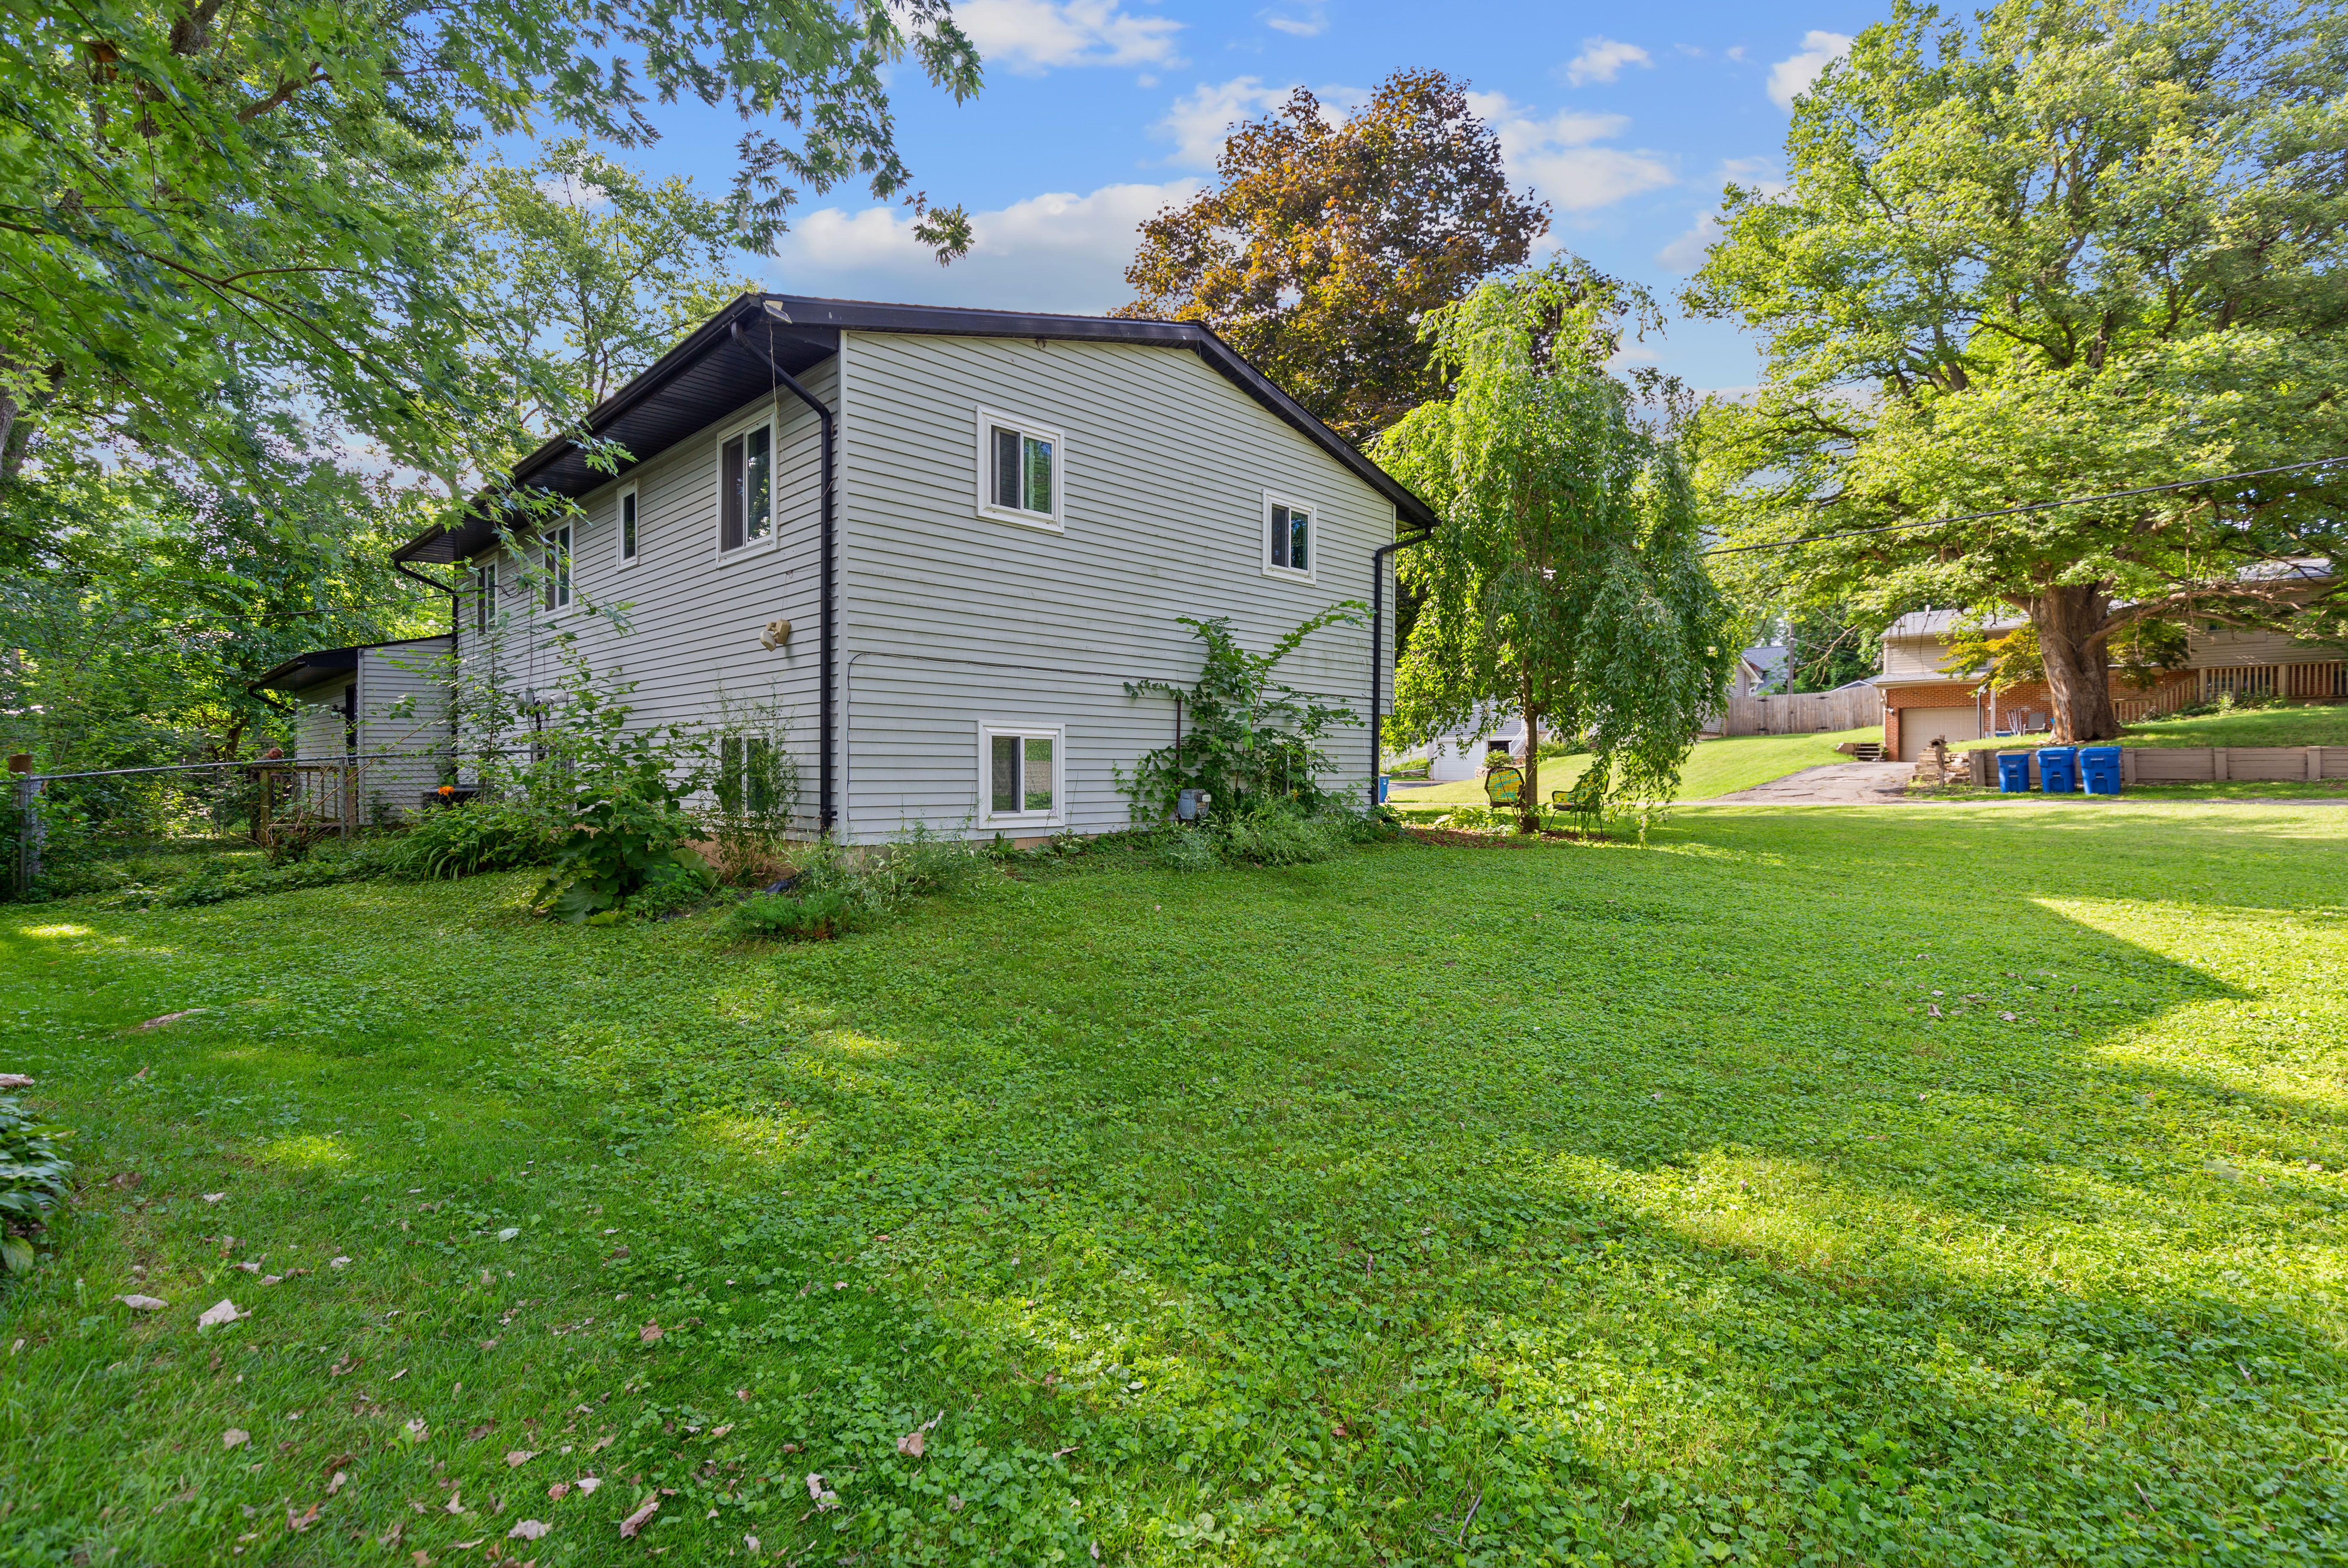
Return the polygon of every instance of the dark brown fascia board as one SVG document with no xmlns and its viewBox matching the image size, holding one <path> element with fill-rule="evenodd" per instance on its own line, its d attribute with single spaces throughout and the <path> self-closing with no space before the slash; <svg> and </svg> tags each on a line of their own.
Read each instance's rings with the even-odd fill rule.
<svg viewBox="0 0 2348 1568">
<path fill-rule="evenodd" d="M 247 683 L 246 691 L 256 692 L 263 689 L 275 689 L 283 678 L 304 666 L 333 661 L 327 671 L 329 676 L 355 671 L 359 653 L 369 650 L 444 641 L 449 636 L 447 632 L 416 638 L 393 640 L 332 649 L 315 650 L 285 661 Z"/>
<path fill-rule="evenodd" d="M 1439 519 L 1426 503 L 1364 456 L 1244 360 L 1207 326 L 1195 323 L 913 305 L 770 294 L 746 294 L 730 302 L 653 365 L 590 413 L 585 422 L 590 432 L 606 427 L 660 390 L 699 357 L 727 346 L 740 320 L 771 310 L 779 322 L 800 328 L 1098 343 L 1126 343 L 1189 349 L 1394 504 L 1399 518 L 1418 528 L 1433 528 Z M 518 487 L 571 448 L 569 437 L 555 437 L 517 464 L 511 480 Z M 391 552 L 395 560 L 405 560 L 445 536 L 438 525 Z"/>
</svg>

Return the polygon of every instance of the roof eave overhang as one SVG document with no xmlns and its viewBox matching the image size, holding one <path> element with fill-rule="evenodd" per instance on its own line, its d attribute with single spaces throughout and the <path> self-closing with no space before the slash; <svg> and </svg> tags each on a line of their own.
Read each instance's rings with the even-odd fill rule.
<svg viewBox="0 0 2348 1568">
<path fill-rule="evenodd" d="M 880 303 L 781 295 L 746 294 L 735 300 L 584 418 L 584 434 L 607 438 L 679 389 L 679 383 L 718 355 L 729 355 L 758 375 L 772 374 L 772 341 L 778 329 L 797 357 L 815 356 L 813 364 L 836 352 L 841 330 L 922 335 L 1003 337 L 1048 341 L 1141 344 L 1189 350 L 1394 505 L 1398 520 L 1423 531 L 1439 521 L 1430 507 L 1323 424 L 1201 323 Z M 436 526 L 394 549 L 391 559 L 402 563 L 460 561 L 488 547 L 499 534 L 499 519 L 487 509 L 495 492 L 485 492 L 457 528 Z M 566 435 L 548 440 L 513 467 L 508 487 L 582 495 L 626 471 L 595 471 L 591 482 L 572 472 L 579 443 Z M 736 403 L 695 409 L 684 416 L 696 429 L 721 417 Z M 636 463 L 654 456 L 673 441 L 636 456 Z"/>
</svg>

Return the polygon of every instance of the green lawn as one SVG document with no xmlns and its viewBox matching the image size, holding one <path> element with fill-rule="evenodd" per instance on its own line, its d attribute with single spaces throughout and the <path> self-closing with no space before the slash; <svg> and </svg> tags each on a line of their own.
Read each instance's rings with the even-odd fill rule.
<svg viewBox="0 0 2348 1568">
<path fill-rule="evenodd" d="M 0 1069 L 34 1072 L 37 1104 L 76 1129 L 84 1184 L 56 1262 L 0 1299 L 0 1563 L 50 1564 L 638 1563 L 1396 1563 L 2278 1564 L 2348 1556 L 2348 1000 L 2347 812 L 2257 805 L 2012 804 L 1690 813 L 1636 847 L 1376 848 L 1314 867 L 1183 876 L 1108 859 L 1032 868 L 839 945 L 728 952 L 702 919 L 589 931 L 529 922 L 514 876 L 427 888 L 362 884 L 149 915 L 69 905 L 0 909 Z M 200 1332 L 196 1315 L 226 1297 L 249 1317 Z M 140 1317 L 112 1300 L 135 1290 L 170 1303 Z"/>
<path fill-rule="evenodd" d="M 1681 800 L 1704 800 L 1755 786 L 1810 767 L 1852 760 L 1833 748 L 1841 742 L 1882 741 L 1881 727 L 1804 734 L 1726 737 L 1696 743 L 1683 771 Z M 1392 803 L 1400 807 L 1482 802 L 1486 797 L 1481 781 L 1472 779 L 1418 789 L 1390 791 Z M 1552 790 L 1570 786 L 1588 764 L 1586 756 L 1545 759 L 1540 765 L 1540 790 L 1545 798 Z"/>
<path fill-rule="evenodd" d="M 2127 727 L 2117 743 L 2125 746 L 2157 747 L 2348 745 L 2348 703 L 2303 703 L 2188 718 L 2166 716 Z M 1968 750 L 1983 748 L 2015 749 L 2044 743 L 2043 736 L 1968 742 L 1951 749 Z"/>
</svg>

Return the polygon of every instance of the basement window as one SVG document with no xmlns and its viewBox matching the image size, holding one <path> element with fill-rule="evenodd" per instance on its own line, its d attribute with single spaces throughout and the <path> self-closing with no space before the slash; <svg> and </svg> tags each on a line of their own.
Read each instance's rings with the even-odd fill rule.
<svg viewBox="0 0 2348 1568">
<path fill-rule="evenodd" d="M 980 725 L 980 826 L 1004 828 L 1060 826 L 1065 823 L 1065 731 L 1063 726 L 983 724 Z"/>
</svg>

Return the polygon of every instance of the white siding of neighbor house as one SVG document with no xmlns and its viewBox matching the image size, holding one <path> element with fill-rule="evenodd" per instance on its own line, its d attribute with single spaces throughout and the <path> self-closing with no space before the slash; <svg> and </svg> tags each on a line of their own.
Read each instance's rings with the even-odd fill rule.
<svg viewBox="0 0 2348 1568">
<path fill-rule="evenodd" d="M 820 427 L 816 415 L 786 390 L 778 401 L 764 396 L 674 446 L 583 498 L 573 526 L 572 609 L 546 614 L 508 552 L 498 551 L 500 600 L 493 642 L 497 678 L 508 692 L 558 691 L 568 668 L 560 639 L 567 631 L 595 671 L 633 682 L 634 723 L 716 723 L 726 703 L 773 705 L 790 718 L 788 746 L 801 772 L 800 827 L 811 830 L 819 806 L 817 768 L 819 737 Z M 764 410 L 778 408 L 774 487 L 776 520 L 767 540 L 718 560 L 716 548 L 717 463 L 720 442 Z M 459 652 L 469 682 L 479 682 L 487 662 L 469 592 L 460 614 Z M 632 565 L 619 561 L 618 497 L 631 486 L 638 491 L 638 557 Z M 834 363 L 826 361 L 800 379 L 815 396 L 829 405 L 838 395 Z M 772 652 L 760 646 L 760 630 L 775 619 L 793 623 L 789 641 Z M 514 733 L 507 743 L 525 746 L 527 733 Z"/>
<path fill-rule="evenodd" d="M 1229 617 L 1244 646 L 1258 651 L 1334 601 L 1369 599 L 1372 550 L 1394 538 L 1392 505 L 1319 447 L 1184 349 L 855 332 L 842 333 L 842 353 L 801 379 L 840 413 L 838 492 L 841 692 L 843 837 L 883 839 L 909 821 L 979 834 L 981 724 L 1065 726 L 1065 807 L 1054 825 L 1095 834 L 1128 824 L 1117 774 L 1174 736 L 1171 701 L 1126 696 L 1125 682 L 1153 677 L 1186 687 L 1199 674 L 1201 646 L 1178 617 Z M 555 632 L 569 628 L 600 671 L 616 663 L 634 682 L 638 723 L 714 721 L 720 695 L 776 702 L 790 712 L 804 830 L 819 810 L 819 428 L 813 415 L 786 392 L 778 449 L 778 542 L 742 559 L 714 560 L 717 446 L 747 410 L 717 422 L 585 498 L 573 545 L 574 611 L 551 620 L 515 590 L 503 597 L 498 678 L 515 689 L 556 683 Z M 1055 427 L 1062 433 L 1063 532 L 1048 532 L 977 515 L 979 409 Z M 1318 631 L 1276 672 L 1285 683 L 1366 711 L 1370 669 L 1367 624 Z M 1316 507 L 1314 581 L 1270 577 L 1262 569 L 1265 490 Z M 1367 735 L 1358 723 L 1332 733 L 1333 784 L 1366 786 Z M 640 486 L 640 562 L 616 565 L 616 492 L 629 482 Z M 466 664 L 477 678 L 483 662 L 469 599 L 462 622 Z M 761 650 L 759 628 L 778 618 L 795 628 L 785 650 Z M 623 604 L 631 630 L 623 637 L 587 607 Z"/>
<path fill-rule="evenodd" d="M 444 636 L 358 651 L 358 749 L 363 761 L 365 794 L 360 804 L 362 820 L 371 820 L 383 809 L 406 816 L 418 810 L 422 792 L 441 784 L 443 761 L 449 750 L 448 641 Z"/>
<path fill-rule="evenodd" d="M 1887 639 L 1881 642 L 1883 665 L 1882 673 L 1887 676 L 1936 678 L 1941 675 L 1939 663 L 1946 657 L 1945 642 L 1938 637 Z"/>
<path fill-rule="evenodd" d="M 843 827 L 851 838 L 884 837 L 908 821 L 981 832 L 979 732 L 983 723 L 1065 726 L 1065 826 L 1089 834 L 1127 826 L 1131 810 L 1117 784 L 1142 754 L 1174 739 L 1173 702 L 1126 695 L 1125 682 L 1151 678 L 1187 687 L 1200 671 L 1201 645 L 1178 618 L 1229 617 L 1243 646 L 1258 651 L 1334 601 L 1369 600 L 1372 550 L 1394 538 L 1392 504 L 1186 349 L 859 332 L 844 334 L 846 410 L 842 485 L 843 661 L 850 757 Z M 1061 432 L 1062 531 L 1053 532 L 977 515 L 981 408 Z M 1367 624 L 1317 631 L 1275 673 L 1285 683 L 1366 712 L 1370 667 Z M 1262 569 L 1265 491 L 1315 507 L 1313 581 L 1272 577 Z M 1366 787 L 1367 733 L 1357 724 L 1332 732 L 1333 784 Z"/>
<path fill-rule="evenodd" d="M 2343 657 L 2337 646 L 2298 640 L 2281 631 L 2227 630 L 2209 631 L 2188 631 L 2188 667 L 2197 669 L 2281 664 L 2329 662 Z"/>
</svg>

